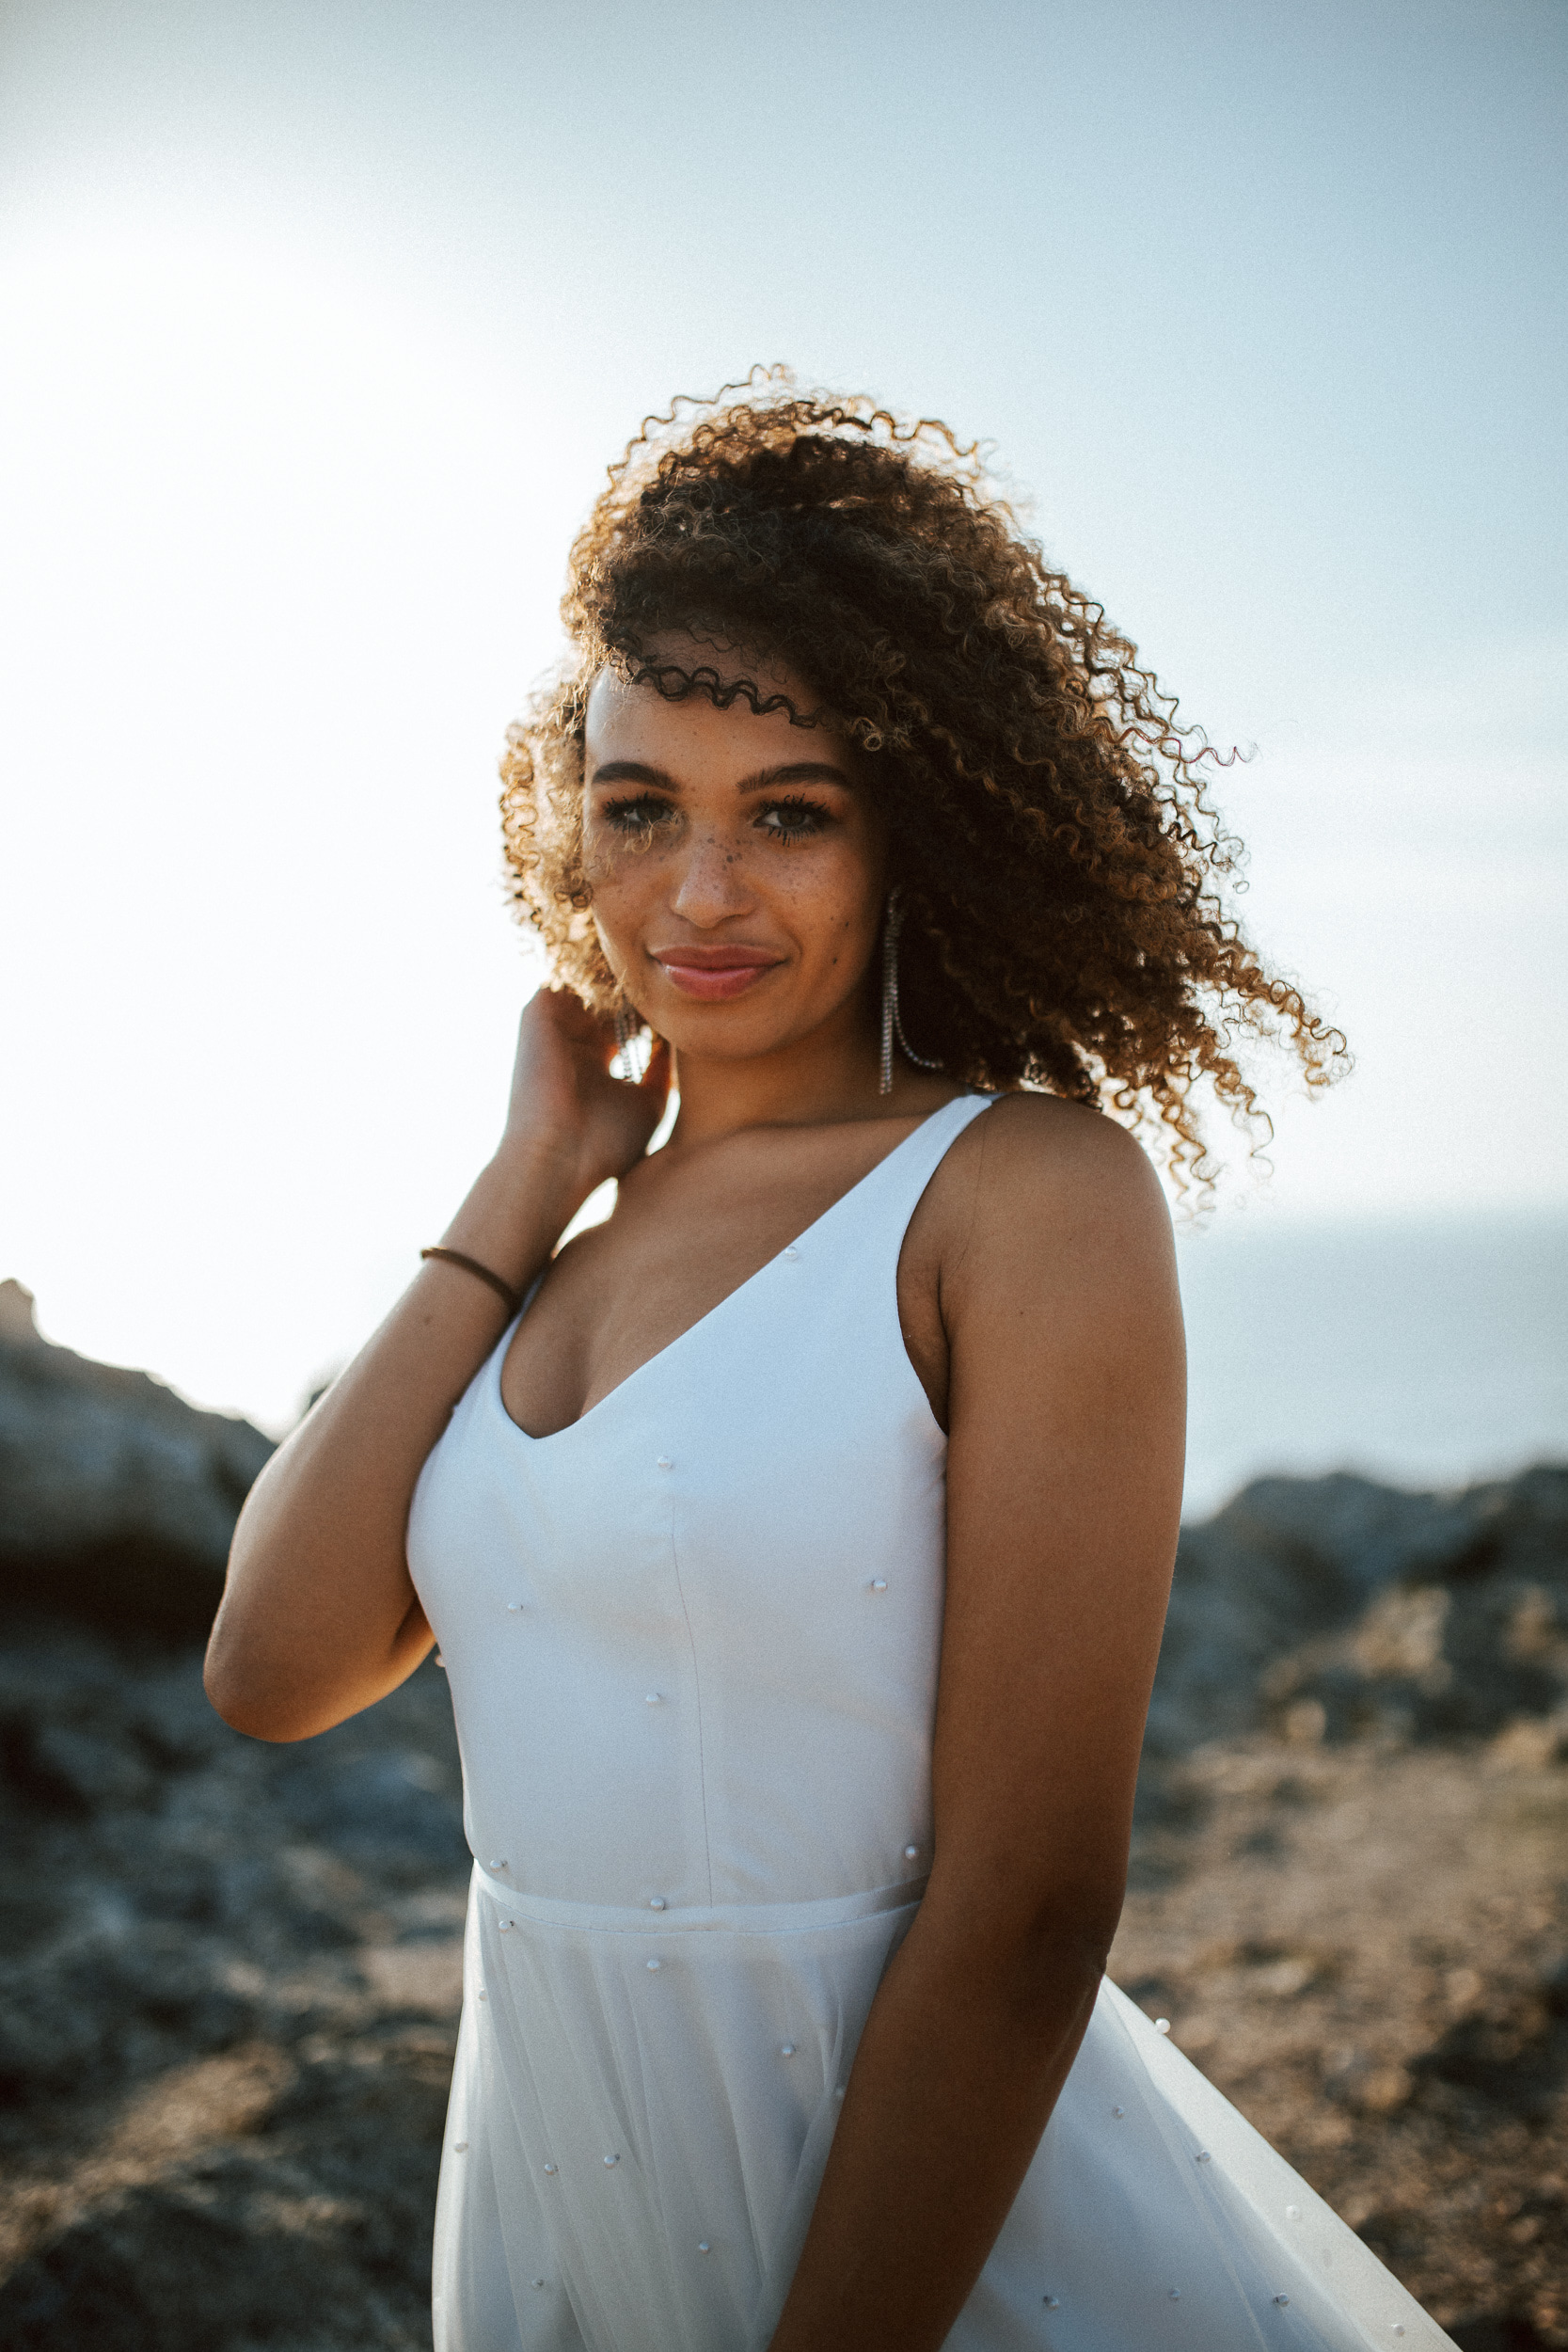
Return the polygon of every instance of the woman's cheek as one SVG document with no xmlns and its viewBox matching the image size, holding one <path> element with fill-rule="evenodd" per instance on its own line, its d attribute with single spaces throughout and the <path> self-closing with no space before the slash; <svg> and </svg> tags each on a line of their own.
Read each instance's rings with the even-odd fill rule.
<svg viewBox="0 0 1568 2352">
<path fill-rule="evenodd" d="M 624 897 L 635 892 L 638 880 L 657 859 L 657 845 L 651 842 L 632 841 L 597 830 L 585 834 L 581 864 L 583 877 L 596 897 L 612 895 Z"/>
</svg>

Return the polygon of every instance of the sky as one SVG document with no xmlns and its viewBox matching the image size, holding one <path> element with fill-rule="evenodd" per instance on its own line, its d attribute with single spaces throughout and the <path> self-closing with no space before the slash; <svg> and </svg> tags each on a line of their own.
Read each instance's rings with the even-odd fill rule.
<svg viewBox="0 0 1568 2352">
<path fill-rule="evenodd" d="M 1350 1032 L 1357 1071 L 1325 1102 L 1265 1073 L 1277 1127 L 1270 1177 L 1239 1168 L 1219 1214 L 1304 1226 L 1564 1209 L 1568 818 L 1558 714 L 1568 680 L 1563 434 L 1568 10 L 1559 1 L 1103 0 L 728 8 L 475 0 L 0 0 L 0 1269 L 28 1283 L 50 1336 L 277 1426 L 394 1297 L 496 1140 L 518 1004 L 538 977 L 499 888 L 494 764 L 507 721 L 561 649 L 557 609 L 568 540 L 638 420 L 771 360 L 986 437 L 1050 554 L 1101 598 L 1216 742 L 1246 750 L 1217 796 L 1250 850 L 1247 927 Z"/>
</svg>

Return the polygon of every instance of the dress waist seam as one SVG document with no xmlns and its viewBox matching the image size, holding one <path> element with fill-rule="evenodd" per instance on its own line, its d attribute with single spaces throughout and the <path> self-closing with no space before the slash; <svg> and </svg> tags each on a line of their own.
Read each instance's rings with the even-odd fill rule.
<svg viewBox="0 0 1568 2352">
<path fill-rule="evenodd" d="M 475 1862 L 473 1883 L 508 1926 L 531 1925 L 600 1934 L 665 1937 L 691 1933 L 771 1937 L 813 1933 L 856 1924 L 898 1911 L 917 1909 L 928 1883 L 925 1876 L 840 1897 L 780 1903 L 739 1903 L 710 1905 L 601 1905 L 539 1896 L 511 1888 Z"/>
</svg>

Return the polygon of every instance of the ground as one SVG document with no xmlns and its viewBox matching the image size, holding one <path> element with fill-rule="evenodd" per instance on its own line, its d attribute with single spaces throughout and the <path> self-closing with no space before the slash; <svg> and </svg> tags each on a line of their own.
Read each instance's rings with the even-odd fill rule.
<svg viewBox="0 0 1568 2352">
<path fill-rule="evenodd" d="M 1 2352 L 428 2352 L 429 2240 L 459 1982 L 458 1944 L 467 1872 L 456 1758 L 444 1680 L 433 1663 L 371 1715 L 303 1748 L 268 1748 L 227 1733 L 204 1706 L 196 1653 L 40 1623 L 0 1645 L 0 1757 L 9 1866 L 0 1899 Z M 1465 1745 L 1324 1744 L 1309 1711 L 1291 1738 L 1253 1735 L 1194 1752 L 1152 1775 L 1113 1973 L 1386 2259 L 1468 2352 L 1568 2346 L 1568 1770 L 1528 1736 Z"/>
<path fill-rule="evenodd" d="M 1173 2038 L 1352 2225 L 1468 2352 L 1524 2352 L 1568 2343 L 1568 1772 L 1523 1739 L 1469 1749 L 1305 1746 L 1259 1738 L 1197 1752 L 1173 1773 L 1161 1820 L 1142 1831 L 1111 1973 L 1148 2012 L 1171 2019 Z"/>
</svg>

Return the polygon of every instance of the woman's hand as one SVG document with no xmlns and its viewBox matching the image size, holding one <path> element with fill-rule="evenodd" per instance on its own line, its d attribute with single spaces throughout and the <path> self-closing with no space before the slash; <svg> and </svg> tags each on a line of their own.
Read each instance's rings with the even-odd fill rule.
<svg viewBox="0 0 1568 2352">
<path fill-rule="evenodd" d="M 611 1077 L 609 1067 L 616 1050 L 613 1025 L 590 1011 L 567 990 L 541 990 L 526 1004 L 520 1020 L 507 1119 L 498 1158 L 535 1166 L 553 1163 L 562 1170 L 568 1188 L 584 1198 L 601 1183 L 620 1177 L 642 1156 L 667 1105 L 673 1059 L 663 1041 L 656 1040 L 648 1070 L 638 1084 Z"/>
</svg>

